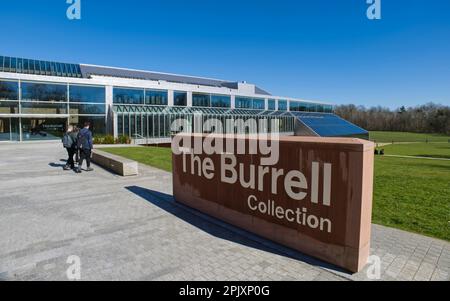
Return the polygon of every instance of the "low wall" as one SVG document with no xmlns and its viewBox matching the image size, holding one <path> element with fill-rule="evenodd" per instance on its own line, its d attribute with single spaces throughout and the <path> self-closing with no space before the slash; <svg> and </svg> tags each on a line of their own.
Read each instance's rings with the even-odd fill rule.
<svg viewBox="0 0 450 301">
<path fill-rule="evenodd" d="M 223 141 L 223 145 L 234 145 L 234 150 L 210 155 L 193 153 L 192 146 L 196 145 L 194 139 L 200 139 L 200 144 L 206 140 L 204 135 L 189 135 L 190 145 L 178 149 L 184 153 L 173 154 L 173 186 L 174 196 L 177 201 L 229 223 L 274 241 L 354 272 L 360 271 L 367 263 L 370 247 L 373 182 L 374 152 L 374 143 L 354 138 L 283 137 L 279 138 L 279 161 L 269 166 L 262 159 L 267 157 L 260 154 L 238 154 L 236 145 L 244 144 L 247 151 L 255 139 L 247 137 L 239 137 L 231 138 L 218 135 Z"/>
<path fill-rule="evenodd" d="M 138 175 L 138 162 L 131 160 L 115 155 L 97 149 L 92 152 L 92 162 L 109 170 L 119 175 L 124 176 L 133 176 Z"/>
</svg>

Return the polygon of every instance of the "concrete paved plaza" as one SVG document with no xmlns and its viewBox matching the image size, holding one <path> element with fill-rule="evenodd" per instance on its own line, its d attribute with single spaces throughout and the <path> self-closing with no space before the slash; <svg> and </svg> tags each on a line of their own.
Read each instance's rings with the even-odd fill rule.
<svg viewBox="0 0 450 301">
<path fill-rule="evenodd" d="M 358 274 L 350 275 L 334 267 L 237 229 L 173 202 L 171 195 L 171 174 L 141 165 L 141 176 L 123 179 L 97 167 L 94 172 L 79 175 L 62 169 L 66 155 L 59 143 L 40 143 L 36 144 L 0 144 L 0 280 L 67 280 L 68 256 L 75 255 L 81 259 L 81 280 L 368 280 L 366 270 Z M 450 243 L 380 226 L 373 225 L 372 254 L 381 257 L 381 275 L 383 280 L 449 280 L 450 268 Z"/>
</svg>

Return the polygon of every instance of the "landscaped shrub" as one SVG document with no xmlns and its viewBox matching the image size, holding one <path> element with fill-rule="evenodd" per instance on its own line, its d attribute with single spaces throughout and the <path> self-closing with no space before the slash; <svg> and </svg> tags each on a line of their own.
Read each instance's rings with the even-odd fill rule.
<svg viewBox="0 0 450 301">
<path fill-rule="evenodd" d="M 94 137 L 93 142 L 95 144 L 131 144 L 131 139 L 127 136 L 119 136 L 116 140 L 112 135 L 108 135 L 106 136 L 100 136 Z"/>
<path fill-rule="evenodd" d="M 116 144 L 131 144 L 131 140 L 128 136 L 120 135 L 116 140 Z"/>
</svg>

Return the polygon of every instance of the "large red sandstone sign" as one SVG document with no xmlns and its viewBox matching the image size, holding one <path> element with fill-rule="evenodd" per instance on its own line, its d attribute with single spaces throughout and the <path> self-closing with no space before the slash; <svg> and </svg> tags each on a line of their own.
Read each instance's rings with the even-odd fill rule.
<svg viewBox="0 0 450 301">
<path fill-rule="evenodd" d="M 222 220 L 279 243 L 355 272 L 360 271 L 367 262 L 370 247 L 373 177 L 373 162 L 374 146 L 371 142 L 350 138 L 327 138 L 281 137 L 279 141 L 279 160 L 272 165 L 268 165 L 267 156 L 254 149 L 258 147 L 255 138 L 214 136 L 230 147 L 221 152 L 210 154 L 194 151 L 194 146 L 200 146 L 207 138 L 203 135 L 189 135 L 190 146 L 178 149 L 184 152 L 173 155 L 173 174 L 174 196 L 177 201 Z M 239 147 L 245 147 L 251 153 L 239 154 Z"/>
</svg>

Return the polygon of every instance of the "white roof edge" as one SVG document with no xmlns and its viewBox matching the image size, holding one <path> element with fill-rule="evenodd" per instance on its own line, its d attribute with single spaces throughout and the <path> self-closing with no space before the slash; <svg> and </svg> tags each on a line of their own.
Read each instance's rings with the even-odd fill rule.
<svg viewBox="0 0 450 301">
<path fill-rule="evenodd" d="M 233 83 L 237 82 L 239 81 L 232 81 L 214 78 L 203 77 L 190 75 L 177 74 L 173 73 L 162 72 L 146 70 L 119 67 L 107 66 L 91 64 L 86 64 L 82 63 L 78 65 L 92 67 L 105 68 L 122 70 L 126 71 L 143 72 L 158 74 L 165 75 L 186 77 L 196 79 L 194 78 L 209 80 L 210 80 Z"/>
</svg>

